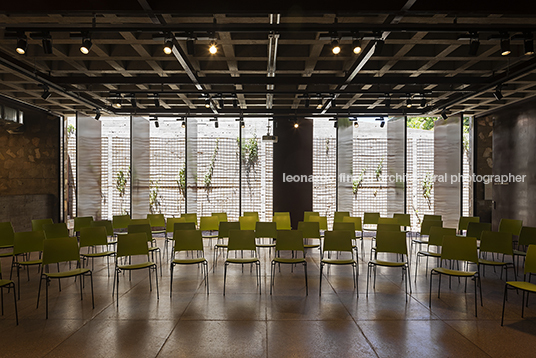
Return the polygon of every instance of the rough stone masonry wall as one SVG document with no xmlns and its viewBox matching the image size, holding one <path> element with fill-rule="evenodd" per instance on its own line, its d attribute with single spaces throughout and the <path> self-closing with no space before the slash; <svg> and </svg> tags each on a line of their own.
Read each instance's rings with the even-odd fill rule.
<svg viewBox="0 0 536 358">
<path fill-rule="evenodd" d="M 0 222 L 11 221 L 16 231 L 22 231 L 31 230 L 31 219 L 53 218 L 57 223 L 58 217 L 59 189 L 59 131 L 59 119 L 55 117 L 49 117 L 44 113 L 28 110 L 24 110 L 25 133 L 21 134 L 11 135 L 0 126 Z"/>
</svg>

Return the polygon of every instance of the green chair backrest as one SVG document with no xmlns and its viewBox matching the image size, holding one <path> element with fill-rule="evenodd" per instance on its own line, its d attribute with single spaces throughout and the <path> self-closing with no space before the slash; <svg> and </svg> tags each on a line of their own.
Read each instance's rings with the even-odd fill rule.
<svg viewBox="0 0 536 358">
<path fill-rule="evenodd" d="M 230 230 L 229 233 L 228 248 L 228 252 L 234 250 L 249 250 L 254 251 L 256 250 L 255 233 L 253 230 Z"/>
<path fill-rule="evenodd" d="M 146 235 L 147 241 L 152 241 L 152 232 L 150 224 L 146 223 L 144 224 L 134 224 L 128 225 L 128 232 L 129 234 L 134 233 L 145 233 Z"/>
<path fill-rule="evenodd" d="M 355 227 L 355 230 L 358 231 L 362 231 L 362 222 L 361 217 L 355 217 L 345 216 L 347 217 L 343 217 L 343 222 L 353 222 Z"/>
<path fill-rule="evenodd" d="M 385 218 L 380 217 L 378 220 L 377 224 L 389 224 L 401 226 L 399 223 L 399 220 L 396 218 Z"/>
<path fill-rule="evenodd" d="M 456 260 L 472 262 L 478 264 L 477 243 L 476 238 L 472 237 L 468 237 L 452 236 L 448 235 L 443 238 L 441 257 L 442 260 Z"/>
<path fill-rule="evenodd" d="M 458 223 L 458 231 L 467 230 L 468 226 L 469 223 L 472 222 L 479 223 L 480 221 L 480 217 L 471 217 L 461 216 Z"/>
<path fill-rule="evenodd" d="M 174 252 L 183 251 L 203 251 L 203 246 L 202 231 L 198 230 L 175 230 L 173 235 L 174 243 Z"/>
<path fill-rule="evenodd" d="M 277 213 L 274 213 L 273 220 L 273 222 L 276 222 L 277 228 L 277 230 L 290 230 L 293 228 L 291 227 L 290 214 L 288 213 L 284 213 L 276 215 L 275 214 Z"/>
<path fill-rule="evenodd" d="M 118 235 L 117 246 L 117 252 L 116 257 L 132 256 L 139 255 L 149 255 L 149 251 L 147 243 L 147 234 L 143 232 L 137 233 L 130 233 L 123 235 Z"/>
<path fill-rule="evenodd" d="M 274 222 L 256 222 L 255 230 L 255 234 L 257 238 L 277 238 L 277 224 Z"/>
<path fill-rule="evenodd" d="M 483 231 L 491 231 L 491 223 L 483 223 L 469 222 L 467 227 L 466 236 L 469 237 L 474 237 L 478 239 L 480 239 L 481 235 Z"/>
<path fill-rule="evenodd" d="M 217 231 L 219 227 L 219 223 L 220 221 L 218 217 L 216 216 L 206 216 L 200 218 L 200 223 L 199 230 L 204 231 Z"/>
<path fill-rule="evenodd" d="M 520 233 L 519 238 L 519 245 L 536 245 L 536 227 L 533 227 L 523 226 Z"/>
<path fill-rule="evenodd" d="M 378 220 L 380 217 L 380 213 L 370 212 L 365 212 L 364 215 L 363 220 L 363 224 L 367 225 L 378 224 Z"/>
<path fill-rule="evenodd" d="M 336 211 L 334 214 L 334 222 L 342 222 L 344 217 L 346 217 L 350 216 L 350 213 L 348 212 Z"/>
<path fill-rule="evenodd" d="M 65 223 L 58 223 L 56 224 L 46 224 L 42 225 L 45 236 L 46 239 L 59 238 L 69 237 L 69 232 Z"/>
<path fill-rule="evenodd" d="M 93 222 L 93 217 L 89 216 L 85 216 L 87 217 L 75 217 L 74 220 L 74 230 L 75 232 L 79 232 L 83 227 L 90 227 L 92 222 Z"/>
<path fill-rule="evenodd" d="M 394 213 L 392 217 L 398 219 L 400 226 L 408 227 L 411 226 L 411 216 L 410 214 L 398 213 Z"/>
<path fill-rule="evenodd" d="M 485 252 L 502 253 L 508 255 L 513 255 L 512 236 L 510 233 L 505 232 L 501 232 L 483 231 L 480 238 L 480 251 Z"/>
<path fill-rule="evenodd" d="M 105 226 L 97 226 L 95 227 L 84 227 L 81 229 L 79 238 L 80 242 L 80 247 L 96 246 L 101 245 L 107 245 L 107 238 L 108 234 Z"/>
<path fill-rule="evenodd" d="M 430 220 L 423 221 L 421 224 L 420 235 L 428 235 L 431 227 L 435 226 L 439 226 L 442 227 L 443 223 L 441 220 L 434 220 L 428 219 Z"/>
<path fill-rule="evenodd" d="M 215 216 L 218 217 L 219 222 L 223 222 L 228 221 L 228 217 L 227 213 L 223 212 L 219 212 L 221 213 L 212 213 L 211 216 Z"/>
<path fill-rule="evenodd" d="M 401 231 L 401 227 L 399 224 L 399 223 L 394 224 L 392 223 L 378 223 L 377 226 L 376 230 L 377 232 L 390 231 L 395 231 L 399 232 Z"/>
<path fill-rule="evenodd" d="M 40 230 L 38 231 L 20 232 L 14 233 L 14 241 L 13 254 L 18 255 L 24 253 L 37 252 L 43 250 L 43 242 L 45 239 L 44 232 Z"/>
<path fill-rule="evenodd" d="M 101 220 L 99 221 L 92 221 L 91 226 L 92 227 L 105 227 L 106 231 L 108 236 L 113 236 L 113 226 L 112 221 L 108 220 Z"/>
<path fill-rule="evenodd" d="M 163 214 L 147 214 L 147 219 L 148 219 L 151 226 L 152 227 L 164 227 L 166 226 L 166 222 L 165 218 Z"/>
<path fill-rule="evenodd" d="M 524 272 L 525 275 L 529 273 L 536 274 L 536 245 L 529 245 L 525 261 Z"/>
<path fill-rule="evenodd" d="M 4 246 L 12 246 L 14 242 L 14 230 L 12 225 L 11 222 L 1 222 L 0 225 L 0 248 Z"/>
<path fill-rule="evenodd" d="M 193 222 L 197 227 L 198 222 L 197 217 L 197 213 L 185 213 L 181 215 L 181 218 L 184 218 L 186 222 Z"/>
<path fill-rule="evenodd" d="M 298 229 L 301 233 L 304 239 L 305 238 L 311 238 L 320 239 L 320 232 L 319 223 L 317 222 L 298 222 Z"/>
<path fill-rule="evenodd" d="M 257 219 L 255 216 L 240 216 L 239 219 L 240 229 L 243 230 L 255 230 Z"/>
<path fill-rule="evenodd" d="M 166 230 L 169 234 L 169 232 L 174 232 L 174 227 L 176 223 L 186 223 L 185 218 L 181 217 L 179 218 L 168 218 L 166 224 Z M 194 231 L 195 229 L 195 223 L 194 225 Z"/>
<path fill-rule="evenodd" d="M 43 230 L 42 226 L 45 224 L 52 224 L 54 223 L 52 219 L 48 218 L 49 219 L 42 219 L 32 220 L 32 231 L 38 231 Z"/>
<path fill-rule="evenodd" d="M 348 231 L 338 230 L 340 231 L 326 231 L 324 234 L 323 248 L 323 252 L 330 251 L 347 251 L 352 252 L 352 240 L 354 237 L 354 232 Z"/>
<path fill-rule="evenodd" d="M 310 221 L 310 217 L 313 216 L 319 216 L 319 212 L 307 211 L 305 211 L 304 214 L 304 220 L 302 221 L 306 222 Z"/>
<path fill-rule="evenodd" d="M 299 230 L 282 230 L 277 233 L 278 236 L 276 242 L 275 250 L 278 251 L 286 250 L 299 251 L 305 252 L 303 241 L 304 237 L 303 233 Z"/>
<path fill-rule="evenodd" d="M 504 232 L 509 233 L 516 236 L 519 236 L 523 225 L 522 220 L 508 219 L 501 219 L 499 225 L 499 227 L 498 231 L 500 232 Z"/>
<path fill-rule="evenodd" d="M 351 231 L 354 235 L 355 236 L 355 223 L 353 222 L 334 222 L 333 225 L 333 231 Z"/>
<path fill-rule="evenodd" d="M 64 238 L 45 239 L 43 243 L 43 249 L 42 264 L 45 265 L 69 261 L 80 261 L 79 250 L 77 238 L 73 237 L 62 237 Z"/>
<path fill-rule="evenodd" d="M 229 236 L 229 231 L 232 230 L 240 230 L 240 224 L 239 222 L 235 222 L 221 221 L 219 224 L 218 234 L 218 238 L 228 238 Z"/>
<path fill-rule="evenodd" d="M 456 234 L 456 229 L 452 228 L 445 228 L 438 226 L 433 226 L 430 228 L 429 235 L 428 244 L 434 246 L 440 246 L 442 245 L 444 236 L 455 236 Z"/>
<path fill-rule="evenodd" d="M 129 223 L 129 225 L 140 225 L 145 224 L 150 225 L 150 223 L 149 219 L 131 219 Z"/>
<path fill-rule="evenodd" d="M 376 252 L 393 253 L 407 255 L 407 251 L 406 236 L 404 232 L 398 231 L 383 231 L 377 233 L 376 240 Z"/>
<path fill-rule="evenodd" d="M 169 232 L 173 232 L 176 230 L 196 230 L 196 226 L 195 223 L 191 222 L 175 222 L 173 228 L 173 230 Z"/>
<path fill-rule="evenodd" d="M 131 219 L 129 215 L 125 214 L 126 215 L 114 215 L 112 219 L 112 222 L 114 230 L 127 229 Z"/>
<path fill-rule="evenodd" d="M 258 212 L 245 212 L 244 211 L 243 216 L 252 216 L 256 217 L 256 220 L 259 221 L 259 216 Z"/>
<path fill-rule="evenodd" d="M 426 214 L 423 217 L 423 221 L 430 220 L 438 220 L 442 221 L 442 215 L 438 215 Z"/>
<path fill-rule="evenodd" d="M 290 212 L 275 212 L 274 211 L 273 216 L 286 216 L 290 217 Z"/>
<path fill-rule="evenodd" d="M 314 222 L 318 222 L 320 230 L 327 230 L 328 228 L 327 221 L 327 217 L 323 216 L 310 216 L 309 219 L 309 221 Z"/>
</svg>

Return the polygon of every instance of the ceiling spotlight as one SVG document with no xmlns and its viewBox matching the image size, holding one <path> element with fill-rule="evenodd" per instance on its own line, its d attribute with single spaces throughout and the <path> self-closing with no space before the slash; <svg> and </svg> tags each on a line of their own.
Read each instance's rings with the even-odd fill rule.
<svg viewBox="0 0 536 358">
<path fill-rule="evenodd" d="M 354 127 L 357 128 L 359 127 L 359 124 L 357 120 L 355 120 L 354 123 Z"/>
<path fill-rule="evenodd" d="M 238 107 L 238 101 L 235 97 L 233 100 L 233 107 L 236 108 Z"/>
<path fill-rule="evenodd" d="M 89 53 L 92 46 L 92 42 L 90 38 L 84 38 L 82 42 L 82 44 L 80 48 L 80 52 L 85 55 L 86 55 Z"/>
<path fill-rule="evenodd" d="M 210 108 L 210 98 L 205 98 L 205 108 L 208 108 L 206 109 Z"/>
<path fill-rule="evenodd" d="M 295 129 L 299 128 L 299 123 L 296 121 L 293 126 Z"/>
<path fill-rule="evenodd" d="M 158 94 L 154 93 L 156 94 L 153 94 L 154 106 L 156 107 L 160 107 L 160 102 Z"/>
<path fill-rule="evenodd" d="M 336 99 L 334 96 L 331 100 L 331 104 L 332 108 L 335 108 L 336 106 Z"/>
<path fill-rule="evenodd" d="M 331 44 L 332 48 L 332 53 L 336 55 L 337 55 L 341 52 L 341 48 L 340 48 L 338 40 L 332 40 Z"/>
<path fill-rule="evenodd" d="M 534 55 L 534 48 L 533 35 L 531 34 L 527 34 L 524 40 L 524 49 L 525 55 Z"/>
<path fill-rule="evenodd" d="M 501 49 L 501 55 L 504 56 L 508 55 L 511 53 L 510 46 L 510 41 L 509 37 L 506 37 L 501 39 L 501 45 L 500 43 Z M 509 35 L 504 35 L 507 36 Z"/>
<path fill-rule="evenodd" d="M 173 42 L 169 39 L 167 39 L 164 44 L 163 51 L 166 55 L 170 55 L 172 53 L 173 47 Z"/>
<path fill-rule="evenodd" d="M 380 128 L 383 128 L 385 125 L 385 121 L 382 121 L 380 124 Z"/>
<path fill-rule="evenodd" d="M 421 108 L 425 108 L 426 106 L 426 98 L 423 96 L 421 100 L 420 106 Z"/>
<path fill-rule="evenodd" d="M 101 113 L 99 108 L 96 108 L 95 111 L 95 120 L 99 120 L 101 116 Z"/>
<path fill-rule="evenodd" d="M 117 109 L 120 109 L 122 106 L 122 102 L 121 98 L 117 98 L 119 99 L 115 99 L 112 104 L 112 108 L 113 107 Z"/>
<path fill-rule="evenodd" d="M 384 40 L 377 40 L 375 44 L 374 56 L 375 55 L 381 55 L 381 54 L 383 50 L 384 44 Z"/>
<path fill-rule="evenodd" d="M 412 106 L 411 100 L 409 97 L 406 101 L 406 106 L 407 108 L 411 108 Z"/>
<path fill-rule="evenodd" d="M 480 42 L 477 35 L 476 35 L 477 37 L 471 37 L 470 41 L 469 50 L 469 56 L 476 56 L 480 45 Z"/>
<path fill-rule="evenodd" d="M 503 98 L 502 89 L 502 85 L 498 85 L 495 90 L 494 92 L 494 96 L 496 99 L 497 100 L 501 100 Z"/>
<path fill-rule="evenodd" d="M 137 108 L 137 102 L 134 94 L 132 94 L 130 99 L 131 105 L 132 107 Z"/>
<path fill-rule="evenodd" d="M 317 111 L 318 110 L 322 109 L 323 105 L 322 100 L 322 98 L 320 98 L 318 103 L 316 107 Z"/>
<path fill-rule="evenodd" d="M 27 49 L 27 41 L 26 37 L 20 37 L 17 42 L 16 51 L 18 54 L 23 55 L 26 53 Z"/>
<path fill-rule="evenodd" d="M 43 89 L 43 95 L 42 93 L 41 98 L 44 100 L 48 100 L 46 99 L 50 98 L 51 94 L 47 85 L 42 85 Z"/>
<path fill-rule="evenodd" d="M 211 43 L 209 49 L 209 53 L 213 55 L 217 53 L 218 50 L 217 45 L 215 41 L 214 41 L 212 42 Z"/>
<path fill-rule="evenodd" d="M 214 126 L 215 124 L 215 128 L 219 128 L 219 123 L 217 119 L 216 120 Z"/>
<path fill-rule="evenodd" d="M 181 127 L 184 128 L 186 127 L 186 118 L 184 118 L 182 122 Z"/>
<path fill-rule="evenodd" d="M 334 122 L 334 128 L 338 128 L 338 122 L 336 119 Z"/>
<path fill-rule="evenodd" d="M 360 41 L 359 39 L 355 39 L 353 42 L 353 52 L 354 54 L 358 54 L 360 53 L 362 49 L 361 46 Z"/>
<path fill-rule="evenodd" d="M 447 120 L 448 116 L 446 107 L 445 109 L 444 107 L 443 110 L 441 112 L 441 116 L 443 120 Z"/>
<path fill-rule="evenodd" d="M 53 53 L 52 40 L 50 34 L 46 34 L 42 39 L 42 47 L 45 54 L 51 54 Z"/>
<path fill-rule="evenodd" d="M 242 119 L 240 122 L 241 128 L 245 128 L 245 123 Z"/>
<path fill-rule="evenodd" d="M 159 128 L 159 123 L 157 118 L 156 121 L 153 123 L 155 123 L 155 127 L 158 128 Z"/>
</svg>

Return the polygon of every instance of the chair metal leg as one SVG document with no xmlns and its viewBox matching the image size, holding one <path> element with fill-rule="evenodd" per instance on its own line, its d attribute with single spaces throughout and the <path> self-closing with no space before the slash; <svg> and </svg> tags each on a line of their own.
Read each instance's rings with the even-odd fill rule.
<svg viewBox="0 0 536 358">
<path fill-rule="evenodd" d="M 171 267 L 170 270 L 170 299 L 172 296 L 172 290 L 173 278 L 174 264 L 172 263 L 170 267 Z"/>
<path fill-rule="evenodd" d="M 504 321 L 504 317 L 505 307 L 507 291 L 508 286 L 509 285 L 505 284 L 505 289 L 503 299 L 502 313 L 501 322 L 501 326 L 503 326 Z"/>
<path fill-rule="evenodd" d="M 223 295 L 225 296 L 226 279 L 227 268 L 228 264 L 229 263 L 225 262 L 224 271 L 224 280 Z"/>
<path fill-rule="evenodd" d="M 158 277 L 158 271 L 155 263 L 155 277 L 156 285 L 157 295 L 157 299 L 159 299 L 159 294 Z"/>
<path fill-rule="evenodd" d="M 321 263 L 320 266 L 320 277 L 319 292 L 319 296 L 321 296 L 322 288 L 322 279 L 323 267 L 323 263 Z"/>
<path fill-rule="evenodd" d="M 308 295 L 308 288 L 307 271 L 307 262 L 305 262 L 303 263 L 304 267 L 305 276 L 306 290 L 306 295 Z"/>
</svg>

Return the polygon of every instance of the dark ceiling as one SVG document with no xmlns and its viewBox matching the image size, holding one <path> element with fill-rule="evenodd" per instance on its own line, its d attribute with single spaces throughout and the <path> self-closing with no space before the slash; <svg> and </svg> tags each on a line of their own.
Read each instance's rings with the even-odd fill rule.
<svg viewBox="0 0 536 358">
<path fill-rule="evenodd" d="M 437 115 L 445 109 L 450 113 L 477 114 L 536 95 L 536 56 L 526 54 L 536 32 L 536 16 L 530 10 L 522 10 L 520 2 L 506 9 L 480 10 L 481 2 L 439 1 L 380 1 L 357 8 L 355 2 L 344 4 L 336 11 L 327 9 L 329 3 L 304 11 L 306 2 L 272 2 L 259 5 L 254 10 L 240 2 L 190 2 L 178 10 L 177 2 L 142 0 L 93 2 L 92 6 L 101 10 L 80 10 L 74 2 L 48 2 L 26 1 L 3 4 L 0 13 L 0 94 L 61 114 L 71 114 L 77 111 L 93 113 L 97 107 L 104 112 L 123 114 L 132 112 L 163 115 L 207 114 L 214 115 L 369 115 L 390 114 Z M 28 46 L 24 56 L 14 51 L 20 38 L 27 38 Z M 92 46 L 87 56 L 79 51 L 83 38 L 91 38 Z M 162 51 L 166 37 L 175 44 L 172 53 L 167 55 Z M 502 56 L 500 41 L 509 42 L 511 54 Z M 334 55 L 331 49 L 334 38 L 340 43 L 341 53 Z M 362 52 L 353 54 L 353 41 L 360 40 Z M 212 56 L 207 49 L 214 40 L 219 51 Z M 120 110 L 111 105 L 120 98 L 122 103 Z M 46 52 L 46 38 L 51 40 L 52 48 Z"/>
</svg>

